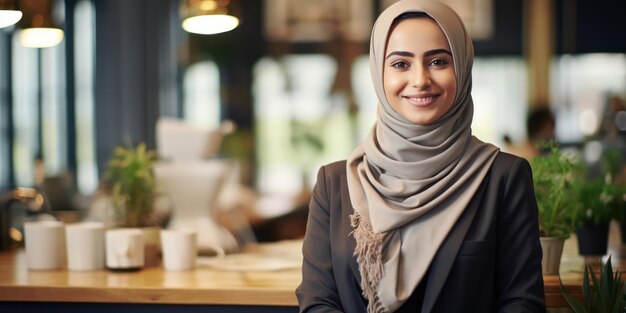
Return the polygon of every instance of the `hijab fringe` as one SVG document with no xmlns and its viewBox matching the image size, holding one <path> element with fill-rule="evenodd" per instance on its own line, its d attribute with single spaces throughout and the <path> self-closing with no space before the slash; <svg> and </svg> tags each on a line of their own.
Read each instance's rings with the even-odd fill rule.
<svg viewBox="0 0 626 313">
<path fill-rule="evenodd" d="M 356 243 L 354 254 L 356 257 L 361 277 L 361 287 L 363 296 L 368 300 L 367 313 L 387 313 L 380 300 L 377 293 L 377 287 L 383 275 L 382 249 L 383 235 L 380 233 L 375 233 L 371 225 L 367 219 L 363 219 L 357 210 L 350 217 L 350 222 L 353 229 L 352 234 L 354 236 Z"/>
</svg>

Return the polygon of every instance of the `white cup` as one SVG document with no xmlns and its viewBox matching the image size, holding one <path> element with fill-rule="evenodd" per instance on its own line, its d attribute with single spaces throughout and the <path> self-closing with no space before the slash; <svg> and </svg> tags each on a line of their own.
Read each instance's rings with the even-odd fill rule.
<svg viewBox="0 0 626 313">
<path fill-rule="evenodd" d="M 66 225 L 67 258 L 68 264 L 68 269 L 77 271 L 96 270 L 104 268 L 105 255 L 104 224 L 99 222 L 83 222 Z"/>
<path fill-rule="evenodd" d="M 189 270 L 193 269 L 195 267 L 197 251 L 197 236 L 195 231 L 187 229 L 173 229 L 169 230 L 161 230 L 161 244 L 163 259 L 163 265 L 166 270 L 178 271 Z"/>
<path fill-rule="evenodd" d="M 144 266 L 144 251 L 143 232 L 139 229 L 127 228 L 129 229 L 117 229 L 107 230 L 105 235 L 106 239 L 106 262 L 107 268 L 114 270 L 135 270 Z"/>
<path fill-rule="evenodd" d="M 29 269 L 38 270 L 62 269 L 65 265 L 66 257 L 66 248 L 64 230 L 64 223 L 59 221 L 37 221 L 35 222 L 28 222 L 24 223 L 25 237 L 25 248 L 27 256 L 27 264 Z"/>
</svg>

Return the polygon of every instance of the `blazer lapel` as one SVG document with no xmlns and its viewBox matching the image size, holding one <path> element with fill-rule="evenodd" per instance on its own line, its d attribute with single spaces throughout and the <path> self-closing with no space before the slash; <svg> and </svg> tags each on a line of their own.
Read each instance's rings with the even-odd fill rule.
<svg viewBox="0 0 626 313">
<path fill-rule="evenodd" d="M 446 280 L 461 245 L 473 220 L 479 205 L 482 201 L 482 197 L 488 178 L 481 183 L 476 195 L 465 210 L 440 247 L 432 262 L 429 270 L 428 279 L 421 312 L 429 313 L 433 307 Z"/>
<path fill-rule="evenodd" d="M 351 253 L 348 258 L 348 262 L 353 274 L 357 281 L 360 287 L 361 281 L 361 277 L 356 260 L 357 259 L 351 255 L 355 250 L 356 243 L 354 238 L 351 233 L 352 233 L 352 228 L 349 221 L 349 215 L 353 213 L 354 209 L 352 206 L 349 195 L 349 190 L 347 184 L 347 180 L 345 175 L 342 175 L 341 180 L 341 200 L 342 212 L 343 218 L 347 219 L 347 223 L 343 223 L 343 227 L 347 227 L 349 229 L 345 232 L 350 235 L 348 235 L 346 246 L 347 252 Z"/>
</svg>

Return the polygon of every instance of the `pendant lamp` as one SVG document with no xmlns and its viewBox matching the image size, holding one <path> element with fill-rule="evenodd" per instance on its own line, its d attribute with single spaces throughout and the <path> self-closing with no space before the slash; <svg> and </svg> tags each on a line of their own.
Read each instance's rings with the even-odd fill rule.
<svg viewBox="0 0 626 313">
<path fill-rule="evenodd" d="M 230 0 L 186 0 L 181 8 L 183 19 L 182 26 L 187 32 L 199 34 L 216 34 L 226 32 L 232 30 L 237 27 L 239 23 L 239 19 L 232 14 L 233 8 Z"/>
<path fill-rule="evenodd" d="M 64 34 L 63 30 L 53 25 L 52 16 L 52 0 L 21 0 L 20 4 L 24 14 L 24 17 L 19 25 L 21 29 L 18 34 L 19 43 L 24 47 L 33 48 L 44 48 L 56 46 L 63 40 Z"/>
<path fill-rule="evenodd" d="M 22 12 L 16 8 L 16 0 L 0 0 L 0 28 L 7 27 L 13 25 L 19 21 L 22 17 Z"/>
</svg>

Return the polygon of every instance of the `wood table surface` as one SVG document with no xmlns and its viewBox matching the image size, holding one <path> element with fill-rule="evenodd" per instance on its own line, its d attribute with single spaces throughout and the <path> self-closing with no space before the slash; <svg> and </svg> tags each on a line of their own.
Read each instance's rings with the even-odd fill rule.
<svg viewBox="0 0 626 313">
<path fill-rule="evenodd" d="M 196 269 L 189 271 L 165 271 L 160 267 L 144 268 L 135 272 L 115 272 L 104 270 L 79 272 L 63 270 L 45 271 L 28 270 L 26 266 L 26 256 L 23 249 L 0 252 L 0 301 L 23 302 L 68 302 L 113 303 L 171 304 L 229 305 L 274 306 L 298 306 L 294 291 L 301 279 L 300 265 L 301 259 L 301 241 L 286 241 L 247 247 L 243 253 L 230 255 L 223 259 L 209 258 L 201 258 Z M 561 280 L 570 293 L 580 298 L 582 277 L 585 260 L 578 253 L 576 240 L 573 236 L 566 241 L 560 272 Z M 546 302 L 547 307 L 563 307 L 567 305 L 562 295 L 558 275 L 544 275 Z M 612 225 L 609 249 L 614 267 L 624 272 L 626 268 L 625 255 L 619 237 L 617 225 Z M 253 265 L 244 270 L 237 268 L 239 262 L 240 267 L 246 268 L 246 262 Z M 606 261 L 607 256 L 601 258 Z"/>
<path fill-rule="evenodd" d="M 301 241 L 296 241 L 248 247 L 244 253 L 236 255 L 230 255 L 223 259 L 211 258 L 202 258 L 197 268 L 190 271 L 166 271 L 161 267 L 144 268 L 135 272 L 115 272 L 107 270 L 87 271 L 76 271 L 58 270 L 42 271 L 28 270 L 25 251 L 21 249 L 0 253 L 0 301 L 81 302 L 122 303 L 178 304 L 266 305 L 287 306 L 298 306 L 294 291 L 301 279 L 300 267 L 289 266 L 295 262 L 301 263 L 300 249 Z M 242 255 L 247 260 L 258 259 L 260 264 L 266 264 L 275 260 L 277 254 L 285 258 L 300 258 L 285 264 L 285 269 L 276 268 L 268 270 L 262 267 L 245 270 L 221 269 L 226 265 L 243 260 Z"/>
</svg>

